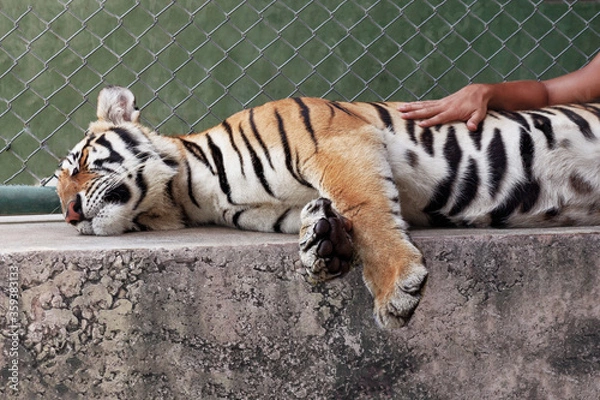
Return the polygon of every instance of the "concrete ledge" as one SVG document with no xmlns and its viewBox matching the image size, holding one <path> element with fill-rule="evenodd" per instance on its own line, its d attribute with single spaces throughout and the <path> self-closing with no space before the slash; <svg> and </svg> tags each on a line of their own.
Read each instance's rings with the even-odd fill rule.
<svg viewBox="0 0 600 400">
<path fill-rule="evenodd" d="M 105 238 L 79 236 L 72 228 L 51 218 L 41 222 L 4 219 L 0 224 L 0 315 L 2 382 L 0 394 L 23 398 L 240 399 L 593 399 L 600 391 L 600 228 L 537 230 L 430 230 L 413 232 L 414 241 L 424 253 L 430 273 L 426 295 L 407 329 L 386 332 L 375 327 L 371 315 L 372 300 L 362 283 L 358 268 L 342 279 L 315 286 L 307 283 L 298 261 L 295 236 L 252 233 L 213 228 L 157 233 L 144 233 Z M 10 318 L 11 272 L 18 274 L 19 320 L 18 392 L 11 390 L 13 331 Z"/>
</svg>

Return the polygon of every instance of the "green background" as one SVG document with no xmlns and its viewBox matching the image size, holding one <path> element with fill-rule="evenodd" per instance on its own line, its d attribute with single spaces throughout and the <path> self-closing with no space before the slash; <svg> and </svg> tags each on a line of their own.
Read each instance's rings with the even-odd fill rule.
<svg viewBox="0 0 600 400">
<path fill-rule="evenodd" d="M 578 69 L 598 52 L 600 26 L 599 1 L 562 2 L 558 1 L 366 1 L 251 0 L 241 3 L 237 0 L 193 1 L 121 0 L 101 2 L 88 0 L 27 2 L 4 0 L 0 6 L 0 183 L 31 185 L 52 174 L 58 162 L 81 137 L 89 122 L 95 118 L 96 93 L 107 83 L 133 88 L 145 123 L 164 133 L 185 133 L 208 128 L 242 108 L 285 97 L 300 95 L 352 100 L 410 100 L 443 96 L 471 82 L 493 82 L 518 79 L 545 79 Z"/>
</svg>

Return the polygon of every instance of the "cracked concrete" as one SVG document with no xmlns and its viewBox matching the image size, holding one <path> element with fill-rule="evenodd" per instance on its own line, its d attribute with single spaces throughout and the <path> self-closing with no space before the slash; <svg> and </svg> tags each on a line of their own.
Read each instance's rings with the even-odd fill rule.
<svg viewBox="0 0 600 400">
<path fill-rule="evenodd" d="M 241 232 L 217 228 L 133 234 L 109 238 L 79 236 L 62 222 L 0 222 L 0 318 L 2 382 L 0 394 L 19 398 L 70 399 L 81 398 L 176 399 L 191 398 L 214 399 L 538 399 L 595 398 L 600 390 L 600 228 L 533 230 L 430 230 L 413 232 L 414 242 L 424 253 L 430 273 L 425 295 L 408 327 L 394 331 L 378 330 L 371 315 L 372 301 L 361 280 L 359 267 L 343 278 L 319 285 L 309 284 L 299 263 L 295 236 Z M 9 272 L 17 270 L 19 281 L 19 380 L 17 393 L 10 386 L 11 344 Z"/>
</svg>

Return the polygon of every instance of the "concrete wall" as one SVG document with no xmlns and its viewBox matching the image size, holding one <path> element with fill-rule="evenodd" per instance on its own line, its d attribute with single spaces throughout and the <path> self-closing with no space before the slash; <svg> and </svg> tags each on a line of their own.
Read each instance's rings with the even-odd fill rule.
<svg viewBox="0 0 600 400">
<path fill-rule="evenodd" d="M 344 278 L 316 286 L 308 284 L 298 262 L 296 241 L 292 236 L 236 232 L 223 229 L 196 229 L 176 232 L 131 234 L 116 238 L 92 238 L 79 236 L 63 222 L 0 224 L 3 245 L 0 251 L 0 316 L 10 315 L 11 271 L 19 274 L 20 321 L 17 393 L 11 387 L 11 320 L 2 318 L 1 394 L 23 398 L 229 399 L 594 399 L 600 391 L 600 228 L 538 231 L 532 230 L 508 231 L 417 231 L 412 236 L 425 255 L 430 274 L 424 298 L 407 328 L 388 332 L 375 327 L 371 313 L 372 302 L 357 268 Z"/>
</svg>

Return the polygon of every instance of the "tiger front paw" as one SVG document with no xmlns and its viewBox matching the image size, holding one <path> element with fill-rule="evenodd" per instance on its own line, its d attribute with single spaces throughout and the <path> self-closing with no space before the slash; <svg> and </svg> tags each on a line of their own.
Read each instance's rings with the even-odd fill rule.
<svg viewBox="0 0 600 400">
<path fill-rule="evenodd" d="M 428 273 L 424 266 L 420 263 L 415 263 L 408 268 L 409 273 L 398 278 L 394 284 L 392 289 L 387 296 L 380 296 L 380 298 L 375 300 L 374 314 L 376 322 L 382 327 L 387 328 L 399 328 L 405 326 L 413 314 L 420 301 L 422 294 L 422 290 L 426 281 Z"/>
<path fill-rule="evenodd" d="M 333 209 L 331 201 L 324 198 L 320 198 L 307 204 L 302 211 L 301 216 L 302 226 L 300 232 L 300 258 L 312 279 L 319 281 L 327 280 L 347 273 L 350 269 L 353 260 L 354 250 L 351 236 L 352 226 L 351 222 Z"/>
</svg>

